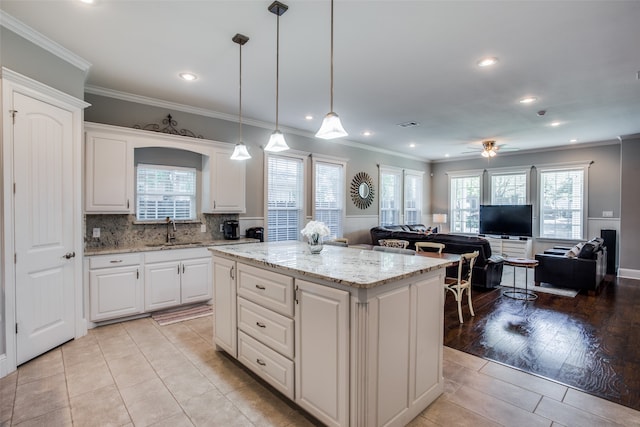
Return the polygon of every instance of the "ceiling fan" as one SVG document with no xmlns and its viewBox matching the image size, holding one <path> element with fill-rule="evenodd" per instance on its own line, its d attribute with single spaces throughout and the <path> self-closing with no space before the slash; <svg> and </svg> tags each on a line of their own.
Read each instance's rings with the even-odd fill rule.
<svg viewBox="0 0 640 427">
<path fill-rule="evenodd" d="M 479 153 L 484 157 L 489 159 L 495 157 L 500 150 L 505 151 L 517 151 L 519 148 L 507 148 L 506 144 L 497 145 L 495 140 L 485 140 L 481 142 L 482 146 L 482 150 Z M 465 152 L 462 154 L 471 154 L 469 153 L 477 154 L 477 143 L 473 143 L 474 150 Z"/>
</svg>

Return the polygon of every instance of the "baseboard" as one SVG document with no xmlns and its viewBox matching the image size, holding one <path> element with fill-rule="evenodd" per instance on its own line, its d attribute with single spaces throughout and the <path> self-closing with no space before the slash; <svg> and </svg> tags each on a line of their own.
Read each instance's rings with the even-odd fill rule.
<svg viewBox="0 0 640 427">
<path fill-rule="evenodd" d="M 636 279 L 640 280 L 640 270 L 631 269 L 619 268 L 618 269 L 618 277 L 623 278 Z"/>
<path fill-rule="evenodd" d="M 6 354 L 2 354 L 4 355 L 0 355 L 0 378 L 1 378 L 5 377 L 8 373 L 7 362 Z"/>
</svg>

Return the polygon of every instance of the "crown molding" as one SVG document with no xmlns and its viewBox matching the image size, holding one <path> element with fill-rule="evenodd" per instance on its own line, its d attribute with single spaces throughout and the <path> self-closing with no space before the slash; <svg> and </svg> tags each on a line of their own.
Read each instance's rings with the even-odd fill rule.
<svg viewBox="0 0 640 427">
<path fill-rule="evenodd" d="M 23 38 L 40 47 L 61 59 L 69 63 L 82 71 L 86 75 L 93 64 L 83 58 L 57 43 L 0 9 L 0 26 L 4 27 Z"/>
<path fill-rule="evenodd" d="M 234 122 L 237 122 L 237 115 L 223 113 L 203 108 L 186 105 L 149 97 L 129 93 L 91 85 L 85 85 L 85 92 L 91 94 L 162 108 L 208 117 Z M 428 162 L 430 160 L 418 156 L 408 155 L 381 148 L 368 146 L 369 145 L 347 140 L 332 140 L 329 144 L 338 144 L 361 149 L 404 158 Z M 294 128 L 280 126 L 280 130 L 284 133 L 293 134 L 316 140 L 314 133 Z M 243 117 L 243 124 L 265 129 L 269 130 L 273 130 L 273 123 L 269 123 Z"/>
</svg>

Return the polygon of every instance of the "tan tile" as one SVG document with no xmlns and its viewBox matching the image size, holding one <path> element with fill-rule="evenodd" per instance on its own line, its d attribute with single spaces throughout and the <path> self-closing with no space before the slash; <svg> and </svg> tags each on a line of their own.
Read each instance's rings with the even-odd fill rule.
<svg viewBox="0 0 640 427">
<path fill-rule="evenodd" d="M 504 381 L 557 400 L 561 401 L 567 391 L 567 387 L 549 380 L 531 375 L 503 365 L 492 362 L 490 362 L 479 371 L 482 373 L 500 379 Z"/>
<path fill-rule="evenodd" d="M 412 421 L 407 424 L 407 427 L 436 427 L 440 426 L 440 425 L 433 422 L 428 419 L 421 416 L 416 416 Z"/>
<path fill-rule="evenodd" d="M 18 384 L 15 400 L 12 423 L 17 424 L 64 407 L 69 406 L 68 396 L 64 373 L 61 373 L 35 380 L 24 384 Z"/>
<path fill-rule="evenodd" d="M 209 379 L 216 387 L 219 391 L 225 394 L 251 384 L 258 384 L 243 368 L 238 366 L 224 357 L 220 358 L 215 356 L 206 363 L 197 365 L 197 367 L 203 375 Z"/>
<path fill-rule="evenodd" d="M 562 402 L 576 408 L 625 425 L 636 425 L 640 426 L 640 412 L 618 404 L 569 388 Z"/>
<path fill-rule="evenodd" d="M 183 403 L 194 397 L 215 389 L 214 385 L 194 367 L 163 378 L 163 382 L 179 403 Z"/>
<path fill-rule="evenodd" d="M 449 401 L 443 396 L 441 396 L 422 412 L 419 417 L 423 417 L 437 425 L 444 426 L 469 427 L 498 427 L 498 424 L 486 418 Z"/>
<path fill-rule="evenodd" d="M 189 359 L 181 353 L 176 354 L 178 355 L 169 354 L 165 354 L 160 358 L 150 360 L 150 364 L 160 378 L 164 378 L 182 372 L 188 372 L 192 370 L 198 370 Z"/>
<path fill-rule="evenodd" d="M 324 424 L 320 422 L 316 419 L 307 414 L 306 415 L 299 411 L 302 410 L 297 410 L 291 414 L 287 418 L 289 424 L 283 424 L 283 426 L 288 427 L 313 427 L 315 426 L 320 427 L 324 427 Z"/>
<path fill-rule="evenodd" d="M 139 427 L 144 426 L 148 426 L 161 421 L 176 414 L 182 413 L 182 409 L 167 389 L 162 386 L 162 389 L 157 388 L 150 392 L 145 394 L 141 393 L 134 396 L 132 401 L 128 401 L 125 397 L 125 403 L 135 426 Z M 157 381 L 161 383 L 160 380 L 152 380 Z"/>
<path fill-rule="evenodd" d="M 114 384 L 114 380 L 108 367 L 104 359 L 100 358 L 73 365 L 67 368 L 66 378 L 70 397 L 86 393 L 90 391 L 99 389 L 106 386 Z"/>
<path fill-rule="evenodd" d="M 111 337 L 100 341 L 100 347 L 104 356 L 108 360 L 137 355 L 140 355 L 140 350 L 132 339 L 127 335 L 120 335 L 122 336 Z"/>
<path fill-rule="evenodd" d="M 463 386 L 453 394 L 447 397 L 449 401 L 468 410 L 476 413 L 484 417 L 504 425 L 524 425 L 532 427 L 539 426 L 549 427 L 552 421 L 539 415 L 529 412 L 507 402 L 492 397 L 481 391 L 476 390 L 472 388 Z"/>
<path fill-rule="evenodd" d="M 219 426 L 232 427 L 236 426 L 243 427 L 254 426 L 246 416 L 217 390 L 213 390 L 191 399 L 182 405 L 185 411 L 195 425 L 205 427 L 210 426 L 215 427 Z"/>
<path fill-rule="evenodd" d="M 71 408 L 73 420 L 75 425 L 85 427 L 121 426 L 132 421 L 129 415 L 120 394 L 114 384 L 109 386 L 80 395 L 71 398 Z"/>
<path fill-rule="evenodd" d="M 555 422 L 570 426 L 579 426 L 620 427 L 622 425 L 580 410 L 574 407 L 547 397 L 544 397 L 536 409 L 535 413 Z M 625 423 L 623 425 L 633 425 Z"/>
<path fill-rule="evenodd" d="M 157 377 L 155 372 L 145 358 L 140 354 L 114 359 L 108 359 L 107 362 L 118 387 L 122 388 L 137 384 Z"/>
<path fill-rule="evenodd" d="M 146 399 L 150 397 L 157 397 L 159 398 L 170 394 L 164 383 L 158 378 L 154 378 L 128 387 L 123 387 L 119 389 L 121 395 L 126 405 L 132 404 L 138 401 Z"/>
<path fill-rule="evenodd" d="M 0 379 L 0 426 L 1 423 L 10 421 L 13 413 L 13 408 L 17 384 L 18 373 L 15 370 L 14 372 Z"/>
<path fill-rule="evenodd" d="M 466 387 L 470 387 L 486 394 L 510 403 L 528 411 L 533 412 L 543 396 L 541 395 L 493 377 L 464 368 L 461 369 L 448 378 Z"/>
<path fill-rule="evenodd" d="M 287 404 L 278 396 L 271 392 L 261 385 L 260 384 L 244 387 L 226 394 L 226 397 L 252 422 L 257 425 L 264 426 L 277 426 L 286 425 L 288 419 L 295 411 L 292 407 Z"/>
<path fill-rule="evenodd" d="M 443 350 L 443 358 L 445 361 L 452 362 L 465 367 L 472 370 L 479 370 L 488 363 L 487 361 L 478 357 L 460 351 L 449 347 L 445 346 Z"/>
<path fill-rule="evenodd" d="M 90 360 L 103 359 L 103 354 L 101 349 L 96 340 L 87 344 L 72 346 L 71 345 L 67 346 L 66 344 L 62 347 L 62 351 L 64 363 L 66 369 L 73 365 L 86 362 Z"/>
<path fill-rule="evenodd" d="M 187 340 L 182 343 L 179 348 L 187 357 L 195 363 L 202 363 L 207 361 L 213 357 L 216 352 L 215 348 L 212 343 L 204 341 L 204 340 L 198 337 L 198 338 L 191 340 Z"/>
<path fill-rule="evenodd" d="M 72 421 L 70 408 L 68 406 L 47 413 L 38 417 L 30 419 L 21 423 L 16 424 L 12 424 L 17 427 L 70 427 L 73 425 Z"/>
<path fill-rule="evenodd" d="M 199 338 L 197 334 L 188 327 L 183 324 L 183 322 L 173 324 L 164 326 L 160 326 L 159 329 L 169 340 L 174 343 L 178 343 Z"/>
<path fill-rule="evenodd" d="M 100 326 L 96 328 L 92 329 L 94 335 L 99 342 L 105 340 L 117 337 L 126 336 L 127 333 L 122 323 L 114 323 L 108 325 Z"/>
<path fill-rule="evenodd" d="M 193 427 L 194 425 L 189 418 L 184 412 L 180 412 L 175 414 L 160 421 L 154 424 L 153 423 L 153 427 Z"/>
<path fill-rule="evenodd" d="M 64 372 L 64 365 L 62 357 L 62 353 L 60 349 L 56 348 L 22 365 L 18 369 L 18 385 L 25 384 L 25 383 Z"/>
</svg>

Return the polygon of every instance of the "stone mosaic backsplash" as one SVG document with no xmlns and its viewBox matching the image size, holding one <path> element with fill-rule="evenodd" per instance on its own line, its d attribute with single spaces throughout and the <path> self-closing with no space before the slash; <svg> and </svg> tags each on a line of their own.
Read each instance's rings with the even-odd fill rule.
<svg viewBox="0 0 640 427">
<path fill-rule="evenodd" d="M 111 249 L 121 247 L 134 247 L 149 244 L 166 242 L 167 228 L 166 223 L 136 223 L 135 215 L 128 215 L 85 215 L 85 249 Z M 238 220 L 239 214 L 200 214 L 198 220 L 201 222 L 192 222 L 186 223 L 176 222 L 176 242 L 183 242 L 221 240 L 224 238 L 219 226 L 227 220 Z M 92 237 L 94 228 L 100 228 L 100 238 Z M 206 232 L 201 233 L 201 224 L 206 224 Z"/>
</svg>

